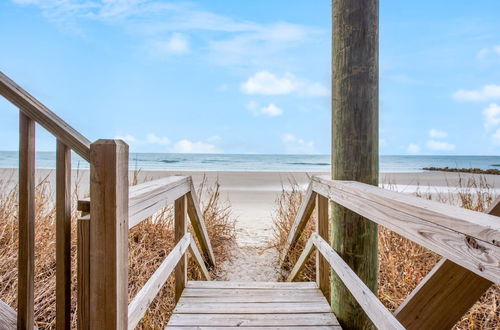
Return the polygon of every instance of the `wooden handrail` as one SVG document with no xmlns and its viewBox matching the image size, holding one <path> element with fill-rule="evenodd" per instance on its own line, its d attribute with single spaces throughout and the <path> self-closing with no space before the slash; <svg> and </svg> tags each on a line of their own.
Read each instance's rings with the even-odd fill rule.
<svg viewBox="0 0 500 330">
<path fill-rule="evenodd" d="M 378 299 L 354 272 L 333 249 L 329 244 L 316 233 L 313 233 L 309 239 L 305 248 L 290 275 L 287 281 L 293 281 L 303 267 L 308 257 L 312 252 L 315 247 L 329 264 L 363 309 L 366 314 L 378 329 L 405 329 L 393 315 Z"/>
<path fill-rule="evenodd" d="M 191 177 L 183 176 L 171 176 L 130 187 L 129 192 L 129 228 L 132 228 L 148 217 L 151 216 L 163 208 L 167 206 L 183 195 L 187 195 L 188 214 L 195 234 L 207 263 L 211 267 L 215 265 L 215 258 L 207 231 L 199 205 L 196 193 Z M 78 201 L 78 210 L 84 212 L 90 212 L 90 198 L 86 198 Z"/>
<path fill-rule="evenodd" d="M 320 177 L 313 177 L 312 182 L 314 191 L 347 208 L 449 259 L 467 269 L 495 283 L 500 283 L 500 222 L 498 217 L 436 202 L 387 190 L 357 182 L 335 181 Z"/>
<path fill-rule="evenodd" d="M 16 106 L 27 116 L 39 124 L 54 135 L 58 139 L 67 146 L 72 149 L 86 161 L 90 162 L 90 141 L 40 102 L 18 85 L 2 72 L 0 72 L 0 94 L 9 101 Z"/>
<path fill-rule="evenodd" d="M 148 307 L 165 283 L 181 259 L 186 253 L 189 248 L 197 264 L 199 265 L 206 280 L 210 280 L 210 276 L 206 268 L 194 241 L 193 240 L 190 233 L 186 233 L 182 239 L 177 244 L 158 268 L 129 304 L 128 311 L 128 329 L 134 329 L 144 315 Z"/>
</svg>

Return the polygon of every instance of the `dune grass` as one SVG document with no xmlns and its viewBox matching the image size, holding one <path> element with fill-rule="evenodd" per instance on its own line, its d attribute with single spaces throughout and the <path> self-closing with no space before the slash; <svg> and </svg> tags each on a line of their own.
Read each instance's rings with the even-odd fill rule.
<svg viewBox="0 0 500 330">
<path fill-rule="evenodd" d="M 389 310 L 394 311 L 440 259 L 439 255 L 379 225 L 379 280 L 378 297 Z M 434 200 L 481 212 L 486 210 L 496 197 L 484 177 L 475 177 L 466 179 L 460 179 L 457 189 L 451 188 L 450 193 L 435 192 L 430 188 L 426 189 L 421 188 L 414 194 L 420 197 Z M 274 216 L 274 233 L 270 246 L 276 248 L 279 253 L 283 253 L 284 246 L 288 235 L 305 193 L 296 183 L 292 182 L 287 189 L 283 189 L 276 201 Z M 498 329 L 500 325 L 500 285 L 493 285 L 481 298 L 462 318 L 453 329 Z M 281 280 L 285 279 L 295 264 L 315 227 L 316 217 L 314 211 L 312 217 L 294 249 L 290 253 L 281 271 Z M 311 257 L 308 261 L 298 280 L 315 281 L 315 258 Z M 386 184 L 385 189 L 392 189 L 396 187 L 392 184 Z"/>
<path fill-rule="evenodd" d="M 55 218 L 54 195 L 47 179 L 43 179 L 36 187 L 35 254 L 35 319 L 39 329 L 55 328 Z M 133 298 L 173 248 L 173 207 L 168 207 L 135 227 L 129 232 L 129 300 Z M 18 244 L 17 207 L 17 189 L 8 185 L 8 180 L 0 181 L 0 256 L 0 299 L 15 309 L 17 294 L 17 266 Z M 231 257 L 230 248 L 235 239 L 234 218 L 231 213 L 229 205 L 221 199 L 218 182 L 208 187 L 204 180 L 198 191 L 201 202 L 201 207 L 218 266 Z M 173 276 L 170 276 L 167 282 L 151 305 L 138 327 L 140 329 L 162 329 L 168 321 L 174 306 L 173 293 Z M 74 210 L 72 220 L 72 328 L 76 328 L 76 236 L 76 223 L 78 215 Z M 199 279 L 201 275 L 194 261 L 189 259 L 189 279 Z M 211 270 L 213 277 L 222 276 L 217 266 Z M 132 183 L 138 183 L 136 174 Z M 74 203 L 78 199 L 74 190 Z"/>
</svg>

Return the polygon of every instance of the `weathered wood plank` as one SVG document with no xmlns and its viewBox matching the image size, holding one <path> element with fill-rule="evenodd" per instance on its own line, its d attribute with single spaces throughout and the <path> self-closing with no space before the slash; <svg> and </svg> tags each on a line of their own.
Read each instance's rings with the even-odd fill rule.
<svg viewBox="0 0 500 330">
<path fill-rule="evenodd" d="M 253 282 L 222 281 L 221 281 L 188 281 L 186 288 L 197 288 L 206 289 L 210 288 L 225 289 L 251 289 L 249 288 L 258 289 L 291 289 L 289 288 L 298 289 L 316 289 L 318 288 L 315 282 L 261 282 L 257 281 Z"/>
<path fill-rule="evenodd" d="M 134 329 L 144 315 L 148 307 L 167 280 L 169 276 L 173 271 L 175 267 L 185 254 L 191 241 L 191 235 L 187 232 L 184 237 L 180 240 L 162 263 L 142 288 L 132 300 L 128 308 L 128 329 Z"/>
<path fill-rule="evenodd" d="M 90 141 L 37 100 L 26 91 L 19 86 L 8 77 L 4 73 L 0 72 L 0 94 L 16 106 L 27 116 L 42 126 L 50 132 L 57 138 L 87 161 L 90 161 Z"/>
<path fill-rule="evenodd" d="M 408 329 L 420 329 L 432 327 L 434 329 L 451 329 L 460 319 L 488 289 L 493 283 L 447 259 L 443 258 L 419 284 L 398 308 L 394 313 L 397 319 Z M 496 216 L 500 216 L 500 197 L 489 208 L 486 213 Z"/>
<path fill-rule="evenodd" d="M 236 302 L 255 303 L 284 302 L 282 303 L 293 302 L 297 303 L 304 302 L 321 302 L 325 303 L 325 297 L 321 295 L 314 294 L 308 295 L 295 295 L 289 291 L 287 295 L 276 296 L 270 295 L 245 295 L 239 296 L 229 295 L 217 297 L 186 297 L 183 295 L 178 302 L 187 303 L 231 303 Z"/>
<path fill-rule="evenodd" d="M 316 200 L 316 194 L 312 188 L 312 183 L 310 183 L 303 198 L 303 201 L 299 210 L 296 216 L 285 245 L 284 250 L 283 259 L 281 260 L 281 264 L 284 263 L 290 250 L 294 248 L 294 247 L 301 235 L 314 209 Z"/>
<path fill-rule="evenodd" d="M 287 279 L 288 282 L 293 282 L 298 276 L 306 264 L 315 247 L 312 240 L 308 240 L 304 249 L 296 263 L 294 267 L 290 273 Z"/>
<path fill-rule="evenodd" d="M 189 177 L 190 192 L 187 195 L 188 213 L 191 223 L 193 229 L 196 237 L 200 245 L 201 251 L 208 265 L 212 267 L 215 265 L 215 258 L 210 241 L 203 216 L 203 214 L 200 209 L 200 206 L 193 183 L 191 177 Z"/>
<path fill-rule="evenodd" d="M 296 303 L 292 302 L 284 303 L 230 303 L 201 303 L 192 302 L 188 303 L 178 303 L 175 308 L 173 313 L 204 314 L 232 314 L 236 313 L 249 314 L 268 314 L 291 313 L 326 313 L 331 311 L 329 305 L 325 302 L 302 302 Z"/>
<path fill-rule="evenodd" d="M 185 195 L 175 200 L 174 211 L 174 239 L 176 244 L 182 240 L 186 233 L 186 200 Z M 176 266 L 174 271 L 175 293 L 175 300 L 178 301 L 184 289 L 187 282 L 187 257 L 185 253 L 183 253 L 180 258 Z"/>
<path fill-rule="evenodd" d="M 317 219 L 316 228 L 318 235 L 324 239 L 325 241 L 330 242 L 329 236 L 330 229 L 329 214 L 328 210 L 329 206 L 329 202 L 327 198 L 321 195 L 317 195 Z M 319 288 L 323 293 L 327 300 L 330 302 L 331 297 L 330 296 L 331 283 L 330 282 L 330 268 L 328 263 L 322 255 L 317 250 L 316 255 L 316 282 Z"/>
<path fill-rule="evenodd" d="M 496 217 L 410 196 L 359 183 L 336 181 L 315 177 L 313 181 L 314 190 L 335 202 L 340 204 L 365 217 L 439 254 L 487 279 L 496 283 L 500 283 L 500 247 L 492 243 L 500 241 L 500 222 Z"/>
<path fill-rule="evenodd" d="M 19 123 L 19 218 L 19 243 L 18 266 L 18 294 L 17 323 L 19 328 L 24 329 L 32 329 L 34 326 L 34 263 L 35 253 L 34 249 L 35 245 L 34 239 L 35 221 L 35 122 L 22 112 L 20 112 Z"/>
<path fill-rule="evenodd" d="M 298 296 L 302 297 L 315 296 L 318 294 L 318 288 L 279 288 L 263 288 L 259 289 L 255 288 L 241 288 L 237 289 L 233 288 L 188 288 L 183 291 L 183 297 L 246 297 L 250 296 L 271 297 L 278 297 L 291 296 L 293 291 L 293 296 Z"/>
<path fill-rule="evenodd" d="M 210 274 L 208 270 L 205 265 L 205 263 L 199 251 L 195 241 L 193 240 L 192 239 L 189 249 L 193 257 L 197 264 L 200 268 L 205 280 L 210 281 L 211 279 Z"/>
<path fill-rule="evenodd" d="M 83 214 L 77 221 L 77 247 L 78 251 L 77 266 L 77 310 L 78 314 L 77 316 L 78 330 L 90 330 L 90 214 Z"/>
<path fill-rule="evenodd" d="M 17 328 L 17 314 L 15 310 L 1 300 L 0 301 L 0 329 L 3 330 L 13 330 Z"/>
<path fill-rule="evenodd" d="M 319 252 L 323 255 L 330 265 L 332 269 L 342 281 L 352 295 L 362 308 L 368 317 L 378 329 L 405 329 L 398 321 L 385 307 L 363 282 L 333 249 L 330 245 L 315 233 L 313 233 L 310 239 L 314 242 Z"/>
<path fill-rule="evenodd" d="M 56 174 L 56 329 L 69 329 L 71 321 L 71 150 L 63 143 L 57 139 Z"/>
<path fill-rule="evenodd" d="M 128 145 L 120 140 L 99 140 L 91 144 L 90 181 L 90 195 L 92 202 L 90 213 L 90 329 L 124 329 L 128 326 L 127 317 L 128 297 L 127 293 L 128 277 L 128 209 L 129 194 L 128 187 Z"/>
<path fill-rule="evenodd" d="M 177 199 L 189 192 L 190 187 L 188 177 L 184 176 L 172 176 L 144 183 L 130 187 L 129 200 L 129 229 L 138 224 L 148 217 L 153 215 L 157 212 L 171 204 Z M 86 198 L 78 201 L 78 210 L 84 212 L 90 212 L 90 198 Z"/>
</svg>

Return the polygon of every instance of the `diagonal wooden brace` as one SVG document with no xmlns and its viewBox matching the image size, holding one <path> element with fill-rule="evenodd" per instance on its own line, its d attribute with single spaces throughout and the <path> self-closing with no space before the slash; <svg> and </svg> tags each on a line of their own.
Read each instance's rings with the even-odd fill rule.
<svg viewBox="0 0 500 330">
<path fill-rule="evenodd" d="M 408 329 L 451 329 L 460 319 L 489 288 L 493 283 L 447 259 L 443 258 L 429 273 L 419 284 L 399 307 L 394 314 L 399 321 Z M 498 198 L 487 211 L 488 214 L 500 216 L 500 198 Z"/>
</svg>

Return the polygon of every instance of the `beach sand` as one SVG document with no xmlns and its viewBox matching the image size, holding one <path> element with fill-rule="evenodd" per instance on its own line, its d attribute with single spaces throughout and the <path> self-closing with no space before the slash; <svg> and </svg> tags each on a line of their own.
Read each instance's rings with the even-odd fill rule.
<svg viewBox="0 0 500 330">
<path fill-rule="evenodd" d="M 273 233 L 273 213 L 276 199 L 283 188 L 287 189 L 292 181 L 305 188 L 309 181 L 309 177 L 313 175 L 328 175 L 328 173 L 264 172 L 204 172 L 182 171 L 140 171 L 139 176 L 139 182 L 155 179 L 172 175 L 191 175 L 196 187 L 206 178 L 208 185 L 218 181 L 221 187 L 222 196 L 224 201 L 230 204 L 233 214 L 237 219 L 236 223 L 238 248 L 234 249 L 234 259 L 222 266 L 226 272 L 226 279 L 236 281 L 271 281 L 276 279 L 278 275 L 276 264 L 276 251 L 267 247 Z M 381 173 L 380 180 L 381 185 L 406 193 L 413 193 L 417 190 L 431 193 L 448 191 L 459 185 L 459 181 L 467 181 L 470 177 L 478 180 L 481 176 L 495 190 L 500 189 L 500 176 L 435 172 L 424 172 L 422 173 Z M 78 180 L 78 193 L 81 198 L 88 194 L 89 170 L 73 171 L 73 187 Z M 3 188 L 15 186 L 17 180 L 17 171 L 13 169 L 0 169 L 0 178 L 4 183 Z M 55 180 L 55 170 L 37 170 L 37 181 L 47 177 L 53 187 Z"/>
</svg>

